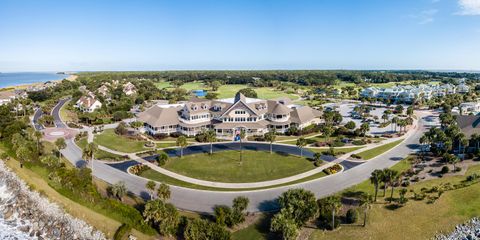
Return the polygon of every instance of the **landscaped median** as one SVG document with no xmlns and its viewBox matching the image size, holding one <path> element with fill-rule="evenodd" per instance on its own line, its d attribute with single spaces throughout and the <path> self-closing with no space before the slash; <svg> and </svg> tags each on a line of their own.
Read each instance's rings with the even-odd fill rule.
<svg viewBox="0 0 480 240">
<path fill-rule="evenodd" d="M 362 152 L 357 154 L 352 154 L 351 157 L 353 158 L 367 160 L 371 159 L 388 151 L 393 148 L 399 144 L 404 140 L 402 139 L 395 141 L 376 147 Z"/>
<path fill-rule="evenodd" d="M 288 155 L 284 156 L 280 154 L 258 151 L 243 151 L 242 161 L 240 162 L 238 151 L 224 151 L 211 155 L 203 153 L 186 156 L 182 158 L 171 158 L 164 166 L 167 170 L 189 177 L 208 181 L 238 184 L 277 180 L 300 174 L 315 169 L 314 161 L 294 155 Z M 333 165 L 326 169 L 317 169 L 320 171 L 299 179 L 293 179 L 289 182 L 281 181 L 277 184 L 273 183 L 267 186 L 249 187 L 242 188 L 236 187 L 219 187 L 205 186 L 182 180 L 168 176 L 143 164 L 139 164 L 129 168 L 129 173 L 159 182 L 182 187 L 204 190 L 219 191 L 241 191 L 258 190 L 278 187 L 290 185 L 317 179 L 328 175 L 338 173 L 344 169 L 338 164 Z"/>
</svg>

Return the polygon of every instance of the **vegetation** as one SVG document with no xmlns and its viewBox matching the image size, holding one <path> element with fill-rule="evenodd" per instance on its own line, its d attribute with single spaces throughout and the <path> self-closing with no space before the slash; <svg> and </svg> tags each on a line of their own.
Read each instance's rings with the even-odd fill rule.
<svg viewBox="0 0 480 240">
<path fill-rule="evenodd" d="M 114 129 L 107 129 L 102 133 L 95 136 L 94 142 L 99 145 L 103 146 L 116 151 L 128 153 L 138 152 L 146 150 L 145 145 L 148 142 L 144 141 L 135 140 L 124 136 L 117 135 Z"/>
<path fill-rule="evenodd" d="M 279 153 L 274 153 L 274 157 L 268 152 L 244 150 L 242 163 L 238 164 L 238 151 L 226 151 L 216 152 L 212 154 L 197 154 L 187 155 L 182 158 L 171 158 L 163 167 L 171 171 L 190 177 L 212 181 L 227 182 L 252 182 L 272 180 L 294 175 L 313 169 L 315 167 L 313 163 L 304 158 L 298 156 Z"/>
<path fill-rule="evenodd" d="M 368 160 L 373 158 L 384 153 L 393 148 L 402 142 L 404 140 L 399 140 L 386 144 L 361 152 L 357 154 L 355 154 L 365 160 Z"/>
</svg>

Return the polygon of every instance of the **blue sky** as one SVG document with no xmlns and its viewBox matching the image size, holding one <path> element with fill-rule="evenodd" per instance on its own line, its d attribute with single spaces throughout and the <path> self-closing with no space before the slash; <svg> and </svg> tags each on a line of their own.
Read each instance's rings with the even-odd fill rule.
<svg viewBox="0 0 480 240">
<path fill-rule="evenodd" d="M 89 70 L 154 70 L 177 69 L 445 69 L 480 70 L 480 0 L 352 0 L 284 1 L 280 0 L 234 1 L 107 1 L 52 1 L 0 0 L 0 71 L 66 71 Z"/>
</svg>

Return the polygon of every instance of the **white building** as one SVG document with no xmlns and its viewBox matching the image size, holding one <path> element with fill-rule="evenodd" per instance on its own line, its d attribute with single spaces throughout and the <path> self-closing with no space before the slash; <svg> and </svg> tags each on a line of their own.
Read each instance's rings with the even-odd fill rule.
<svg viewBox="0 0 480 240">
<path fill-rule="evenodd" d="M 135 85 L 130 82 L 129 82 L 123 85 L 123 92 L 128 96 L 135 94 L 137 91 L 136 87 L 135 86 Z"/>
<path fill-rule="evenodd" d="M 95 98 L 96 97 L 92 95 L 94 94 L 89 94 L 86 96 L 82 96 L 76 103 L 75 107 L 79 108 L 81 112 L 89 112 L 89 113 L 93 112 L 97 109 L 101 108 L 102 107 L 102 103 Z"/>
<path fill-rule="evenodd" d="M 480 102 L 464 102 L 466 103 L 461 103 L 459 106 L 459 110 L 461 115 L 476 115 L 480 113 Z"/>
</svg>

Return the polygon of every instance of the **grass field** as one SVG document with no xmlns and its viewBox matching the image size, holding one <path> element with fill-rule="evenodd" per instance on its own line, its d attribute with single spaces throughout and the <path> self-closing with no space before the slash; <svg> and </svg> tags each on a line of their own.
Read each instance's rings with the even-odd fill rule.
<svg viewBox="0 0 480 240">
<path fill-rule="evenodd" d="M 367 227 L 354 227 L 346 226 L 334 232 L 315 231 L 310 239 L 353 239 L 357 240 L 364 239 L 430 239 L 438 232 L 452 232 L 455 226 L 473 217 L 480 215 L 480 184 L 475 184 L 471 186 L 443 193 L 439 199 L 433 204 L 427 204 L 426 201 L 415 201 L 411 199 L 404 207 L 394 210 L 390 210 L 383 204 L 374 204 L 369 213 Z M 443 183 L 450 182 L 454 184 L 464 180 L 466 176 L 453 176 L 417 183 L 407 188 L 413 189 L 418 193 L 422 187 L 431 187 Z M 350 189 L 352 191 L 362 191 L 373 192 L 373 187 L 369 182 L 365 182 Z M 480 173 L 480 164 L 469 168 L 466 175 L 474 173 Z M 407 193 L 407 197 L 411 197 L 413 193 Z"/>
<path fill-rule="evenodd" d="M 298 156 L 275 153 L 271 154 L 263 151 L 251 151 L 245 150 L 243 153 L 242 162 L 240 162 L 240 155 L 239 151 L 224 151 L 213 153 L 213 155 L 205 154 L 196 154 L 184 156 L 183 158 L 171 158 L 164 168 L 177 173 L 194 178 L 211 181 L 226 182 L 253 182 L 264 181 L 282 178 L 295 175 L 315 168 L 312 162 L 304 158 Z"/>
<path fill-rule="evenodd" d="M 95 135 L 94 142 L 99 145 L 106 147 L 110 149 L 122 152 L 129 153 L 137 152 L 147 150 L 144 146 L 147 141 L 138 141 L 134 140 L 115 134 L 114 129 L 105 129 L 104 132 L 98 135 Z"/>
<path fill-rule="evenodd" d="M 95 153 L 95 158 L 99 160 L 105 160 L 118 161 L 125 160 L 121 157 L 123 156 L 118 155 L 108 152 L 98 149 Z M 76 143 L 80 148 L 84 149 L 87 144 L 87 139 L 85 138 L 79 139 L 81 140 L 76 141 Z"/>
<path fill-rule="evenodd" d="M 274 185 L 266 187 L 252 188 L 243 188 L 239 189 L 225 188 L 219 188 L 203 186 L 190 183 L 179 180 L 160 173 L 154 170 L 150 169 L 142 173 L 141 176 L 145 178 L 150 179 L 155 181 L 177 186 L 189 188 L 202 190 L 221 191 L 248 191 L 266 189 L 290 185 L 308 181 L 312 180 L 326 176 L 326 175 L 323 171 L 301 179 L 295 181 L 289 182 L 282 184 Z"/>
<path fill-rule="evenodd" d="M 373 158 L 391 149 L 396 146 L 404 140 L 399 140 L 386 144 L 382 145 L 378 147 L 367 150 L 357 154 L 358 156 L 362 157 L 363 160 L 368 160 Z"/>
<path fill-rule="evenodd" d="M 181 88 L 183 88 L 189 91 L 193 90 L 204 89 L 207 87 L 201 82 L 189 82 L 182 85 Z M 167 82 L 163 81 L 165 82 L 159 82 L 155 83 L 156 87 L 160 89 L 167 88 L 173 88 L 170 83 L 171 82 Z"/>
<path fill-rule="evenodd" d="M 282 97 L 287 97 L 293 100 L 300 98 L 294 94 L 290 94 L 270 88 L 264 87 L 259 88 L 253 88 L 257 93 L 258 97 L 264 99 L 272 99 Z M 224 85 L 220 86 L 216 93 L 218 93 L 218 98 L 230 98 L 234 96 L 238 91 L 244 88 L 247 88 L 248 86 L 244 84 L 230 84 L 228 85 Z M 201 82 L 190 82 L 180 86 L 188 91 L 202 89 L 211 90 Z M 170 82 L 159 82 L 154 84 L 160 89 L 165 88 L 172 88 Z"/>
<path fill-rule="evenodd" d="M 334 152 L 335 154 L 342 153 L 347 153 L 363 148 L 363 146 L 359 146 L 357 147 L 339 148 L 334 148 Z M 328 146 L 327 148 L 306 148 L 309 150 L 313 152 L 318 152 L 322 153 L 326 151 L 330 151 L 329 150 Z"/>
<path fill-rule="evenodd" d="M 59 113 L 60 113 L 61 120 L 65 122 L 70 122 L 74 121 L 77 117 L 76 113 L 68 109 L 67 110 L 67 105 L 65 105 L 60 109 Z"/>
</svg>

